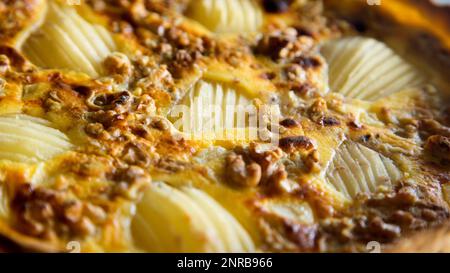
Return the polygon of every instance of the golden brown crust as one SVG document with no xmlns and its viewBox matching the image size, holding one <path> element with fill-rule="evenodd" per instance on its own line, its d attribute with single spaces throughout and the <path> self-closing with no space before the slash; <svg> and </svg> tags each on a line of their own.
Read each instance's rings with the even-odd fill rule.
<svg viewBox="0 0 450 273">
<path fill-rule="evenodd" d="M 17 35 L 23 32 L 39 19 L 40 16 L 44 9 L 42 0 L 20 0 L 18 1 L 2 1 L 0 5 L 0 21 L 2 22 L 0 25 L 0 38 L 2 39 L 2 43 L 12 45 L 17 42 Z"/>
<path fill-rule="evenodd" d="M 414 12 L 415 1 L 400 1 L 374 8 L 348 1 L 325 1 L 325 12 L 320 1 L 287 1 L 285 6 L 274 6 L 268 1 L 254 1 L 262 11 L 265 19 L 257 34 L 247 33 L 222 35 L 197 22 L 189 13 L 191 1 L 113 1 L 91 0 L 70 8 L 89 24 L 106 30 L 101 35 L 111 36 L 114 46 L 98 64 L 100 76 L 96 78 L 75 69 L 63 55 L 63 70 L 50 62 L 44 67 L 35 66 L 19 44 L 19 37 L 34 25 L 45 1 L 16 1 L 23 6 L 16 7 L 8 1 L 0 7 L 0 17 L 27 12 L 32 16 L 27 20 L 13 18 L 14 26 L 4 30 L 0 45 L 0 119 L 18 113 L 44 119 L 42 124 L 59 132 L 71 146 L 57 155 L 30 163 L 0 159 L 0 200 L 6 200 L 5 216 L 0 202 L 0 234 L 27 250 L 52 252 L 66 250 L 67 243 L 80 241 L 83 251 L 137 251 L 130 226 L 143 191 L 156 180 L 175 186 L 197 187 L 219 201 L 251 234 L 258 250 L 277 251 L 366 251 L 367 242 L 380 242 L 384 251 L 448 251 L 450 209 L 441 189 L 450 183 L 449 166 L 450 114 L 442 92 L 448 83 L 405 90 L 374 101 L 354 99 L 328 91 L 328 62 L 320 52 L 321 45 L 341 36 L 372 35 L 388 41 L 396 33 L 405 33 L 402 44 L 410 49 L 412 40 L 429 41 L 420 34 L 427 33 L 433 42 L 423 59 L 437 61 L 437 67 L 450 67 L 447 59 L 449 30 L 444 27 L 429 28 L 426 15 L 404 23 L 397 10 Z M 274 144 L 266 140 L 191 139 L 167 115 L 201 82 L 212 85 L 216 84 L 249 100 L 251 105 L 262 111 L 266 127 L 262 132 L 277 128 L 279 142 Z M 370 158 L 370 164 L 382 164 L 386 177 L 377 177 L 381 186 L 361 193 L 345 195 L 326 178 L 334 162 L 337 175 L 350 176 L 338 165 L 340 156 L 348 163 L 347 146 Z M 280 106 L 281 119 L 276 121 L 261 109 L 268 104 Z M 382 17 L 377 25 L 365 24 L 356 14 Z M 447 11 L 438 9 L 439 24 L 448 19 Z M 73 51 L 89 52 L 90 46 L 88 42 Z M 390 187 L 391 177 L 399 172 L 401 176 Z M 409 52 L 423 52 L 423 47 L 412 47 Z M 91 65 L 92 57 L 79 55 Z M 1 126 L 12 126 L 7 119 Z M 415 31 L 396 32 L 405 28 Z M 430 240 L 434 236 L 442 240 Z"/>
<path fill-rule="evenodd" d="M 446 223 L 441 226 L 424 231 L 419 232 L 409 236 L 406 236 L 385 249 L 384 252 L 401 253 L 450 253 L 450 230 L 449 223 Z"/>
</svg>

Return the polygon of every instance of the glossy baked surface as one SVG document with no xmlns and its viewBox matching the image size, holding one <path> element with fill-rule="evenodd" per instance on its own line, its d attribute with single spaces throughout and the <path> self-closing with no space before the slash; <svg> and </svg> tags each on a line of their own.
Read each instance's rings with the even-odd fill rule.
<svg viewBox="0 0 450 273">
<path fill-rule="evenodd" d="M 384 250 L 418 250 L 427 236 L 440 236 L 441 245 L 435 251 L 448 250 L 446 224 L 450 215 L 450 116 L 448 78 L 443 68 L 448 63 L 447 30 L 440 26 L 428 29 L 425 23 L 406 24 L 394 15 L 414 11 L 414 5 L 401 0 L 375 9 L 356 1 L 301 1 L 203 0 L 103 1 L 18 0 L 0 3 L 0 227 L 0 235 L 26 251 L 67 251 L 79 246 L 82 252 L 302 252 L 367 251 L 368 242 L 378 242 Z M 374 27 L 351 12 L 360 9 L 386 19 Z M 393 35 L 393 26 L 410 30 L 407 35 Z M 433 44 L 426 53 L 416 43 Z"/>
</svg>

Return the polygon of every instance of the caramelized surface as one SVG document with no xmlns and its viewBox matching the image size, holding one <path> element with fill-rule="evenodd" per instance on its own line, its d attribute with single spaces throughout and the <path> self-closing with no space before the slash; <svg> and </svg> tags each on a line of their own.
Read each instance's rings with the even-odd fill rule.
<svg viewBox="0 0 450 273">
<path fill-rule="evenodd" d="M 324 10 L 321 1 L 286 1 L 286 5 L 263 5 L 261 1 L 243 0 L 111 1 L 87 0 L 76 6 L 57 0 L 21 1 L 0 3 L 0 17 L 27 12 L 28 20 L 13 18 L 14 27 L 0 26 L 0 93 L 0 234 L 25 250 L 65 251 L 76 242 L 83 252 L 119 252 L 152 251 L 175 252 L 243 252 L 266 251 L 288 252 L 337 251 L 366 251 L 367 242 L 379 241 L 387 251 L 408 236 L 443 225 L 450 218 L 449 204 L 450 124 L 446 82 L 435 68 L 431 56 L 419 63 L 410 51 L 397 50 L 411 44 L 411 40 L 401 40 L 402 46 L 395 46 L 389 38 L 384 39 L 382 28 L 364 29 L 351 17 L 339 18 L 340 10 L 351 11 L 354 6 L 345 0 L 337 7 L 326 1 L 329 10 Z M 446 50 L 441 31 L 436 43 Z M 426 56 L 441 55 L 431 50 Z M 388 18 L 390 12 L 380 10 Z"/>
</svg>

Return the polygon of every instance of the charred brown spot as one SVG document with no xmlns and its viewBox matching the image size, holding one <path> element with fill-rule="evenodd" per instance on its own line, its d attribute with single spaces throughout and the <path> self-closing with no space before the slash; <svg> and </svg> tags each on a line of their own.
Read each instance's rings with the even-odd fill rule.
<svg viewBox="0 0 450 273">
<path fill-rule="evenodd" d="M 25 69 L 25 67 L 24 67 L 27 62 L 25 58 L 14 48 L 7 46 L 0 46 L 0 55 L 4 55 L 8 57 L 9 59 L 9 61 L 13 67 L 16 67 L 20 69 Z"/>
<path fill-rule="evenodd" d="M 90 92 L 91 90 L 92 89 L 87 86 L 77 85 L 78 86 L 74 86 L 73 89 L 76 92 L 84 96 L 87 96 Z"/>
<path fill-rule="evenodd" d="M 272 80 L 276 78 L 276 74 L 272 72 L 265 72 L 267 73 L 263 73 L 259 76 L 263 79 Z"/>
<path fill-rule="evenodd" d="M 322 124 L 320 125 L 327 126 L 336 126 L 340 125 L 340 121 L 333 117 L 323 117 L 320 122 Z"/>
<path fill-rule="evenodd" d="M 287 137 L 280 139 L 280 141 L 279 145 L 283 150 L 287 151 L 291 151 L 296 149 L 300 149 L 309 150 L 313 148 L 314 148 L 314 146 L 312 142 L 308 137 L 304 136 L 293 136 L 291 137 Z"/>
<path fill-rule="evenodd" d="M 366 142 L 365 143 L 369 141 L 372 137 L 372 136 L 371 134 L 367 134 L 365 135 L 360 138 L 362 142 Z"/>
<path fill-rule="evenodd" d="M 348 121 L 347 125 L 350 129 L 357 130 L 361 129 L 363 126 L 356 121 L 353 120 L 349 122 Z"/>
<path fill-rule="evenodd" d="M 355 20 L 351 22 L 351 23 L 355 30 L 361 33 L 363 33 L 367 31 L 368 27 L 366 23 L 360 20 Z"/>
<path fill-rule="evenodd" d="M 279 13 L 286 12 L 289 8 L 292 2 L 292 0 L 263 0 L 263 6 L 266 11 L 270 13 Z"/>
<path fill-rule="evenodd" d="M 299 35 L 304 36 L 308 36 L 313 37 L 314 35 L 314 33 L 308 29 L 304 28 L 306 27 L 302 27 L 298 26 L 300 27 L 295 27 L 295 28 L 297 31 Z"/>
<path fill-rule="evenodd" d="M 296 120 L 288 118 L 283 120 L 280 122 L 280 126 L 281 125 L 287 128 L 291 128 L 299 126 L 299 124 Z"/>
<path fill-rule="evenodd" d="M 121 91 L 123 92 L 113 93 L 104 93 L 96 95 L 93 95 L 88 101 L 88 105 L 95 108 L 104 109 L 113 109 L 117 106 L 119 106 L 127 104 L 131 99 L 131 94 L 127 91 Z"/>
<path fill-rule="evenodd" d="M 61 72 L 53 72 L 55 73 L 50 73 L 47 78 L 49 82 L 58 82 L 63 80 L 63 77 Z"/>
<path fill-rule="evenodd" d="M 295 94 L 302 97 L 307 95 L 314 89 L 311 85 L 307 84 L 306 84 L 295 83 L 291 85 L 290 88 Z"/>
<path fill-rule="evenodd" d="M 276 60 L 281 57 L 280 56 L 280 51 L 287 46 L 291 42 L 295 41 L 296 37 L 296 36 L 293 35 L 284 37 L 278 34 L 273 34 L 275 35 L 268 35 L 262 38 L 259 42 L 256 48 L 256 52 L 259 54 L 265 55 L 270 57 L 274 60 Z"/>
<path fill-rule="evenodd" d="M 293 62 L 300 65 L 302 68 L 306 69 L 315 68 L 321 66 L 322 63 L 321 62 L 317 57 L 305 57 L 301 56 L 301 57 L 296 58 Z"/>
</svg>

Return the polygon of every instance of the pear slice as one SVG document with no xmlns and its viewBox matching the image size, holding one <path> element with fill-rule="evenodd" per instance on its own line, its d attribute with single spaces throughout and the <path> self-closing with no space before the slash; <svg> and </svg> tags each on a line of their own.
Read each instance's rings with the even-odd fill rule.
<svg viewBox="0 0 450 273">
<path fill-rule="evenodd" d="M 420 86 L 426 82 L 426 77 L 415 68 L 403 59 L 385 44 L 372 38 L 355 37 L 351 37 L 327 42 L 322 48 L 322 52 L 329 65 L 329 73 L 330 89 L 334 92 L 340 93 L 350 98 L 372 101 L 385 97 L 408 88 Z"/>
<path fill-rule="evenodd" d="M 91 24 L 81 17 L 74 8 L 67 5 L 60 4 L 49 0 L 47 17 L 41 28 L 31 35 L 25 42 L 22 48 L 23 52 L 35 65 L 46 68 L 64 69 L 68 69 L 85 73 L 92 77 L 99 77 L 102 73 L 102 62 L 116 47 L 111 35 L 103 26 Z"/>
<path fill-rule="evenodd" d="M 347 198 L 351 200 L 359 193 L 372 193 L 377 191 L 380 186 L 391 187 L 402 177 L 402 173 L 392 160 L 362 145 L 349 141 L 345 141 L 338 149 L 333 159 L 330 163 L 326 172 L 326 181 Z"/>
<path fill-rule="evenodd" d="M 256 32 L 263 25 L 263 13 L 261 8 L 256 1 L 250 0 L 199 0 L 195 1 L 192 1 L 188 8 L 187 15 L 191 18 L 197 21 L 213 32 L 225 34 L 228 33 L 247 33 Z"/>
<path fill-rule="evenodd" d="M 171 120 L 179 130 L 189 135 L 194 139 L 219 140 L 241 140 L 250 138 L 257 135 L 251 133 L 250 125 L 254 130 L 257 124 L 250 124 L 249 116 L 255 111 L 251 99 L 245 95 L 226 84 L 211 82 L 200 80 L 195 85 L 187 94 L 180 104 L 176 105 L 169 116 Z M 183 117 L 179 118 L 179 109 L 182 109 Z"/>
<path fill-rule="evenodd" d="M 246 252 L 254 250 L 253 242 L 248 234 L 229 212 L 208 195 L 200 190 L 192 188 L 185 188 L 177 189 L 164 183 L 156 182 L 145 192 L 143 199 L 137 206 L 137 213 L 132 224 L 132 230 L 137 246 L 146 251 L 153 252 Z"/>
<path fill-rule="evenodd" d="M 445 184 L 443 185 L 443 189 L 444 197 L 448 204 L 450 205 L 450 183 Z"/>
<path fill-rule="evenodd" d="M 262 201 L 259 205 L 264 212 L 268 214 L 274 215 L 288 221 L 305 225 L 310 225 L 314 224 L 314 214 L 312 209 L 308 203 L 303 201 L 299 201 L 294 199 L 279 199 L 281 200 L 273 199 L 269 199 Z"/>
<path fill-rule="evenodd" d="M 184 188 L 183 191 L 193 199 L 199 206 L 203 207 L 213 222 L 220 236 L 224 241 L 227 252 L 239 253 L 248 252 L 254 252 L 255 247 L 251 238 L 247 232 L 236 219 L 211 197 L 202 191 L 192 188 Z"/>
<path fill-rule="evenodd" d="M 3 220 L 8 219 L 9 213 L 9 203 L 5 185 L 0 184 L 0 221 Z"/>
<path fill-rule="evenodd" d="M 46 160 L 51 158 L 70 149 L 73 146 L 67 136 L 58 130 L 50 127 L 51 124 L 48 121 L 25 115 L 9 115 L 5 116 L 0 116 L 0 159 L 4 159 L 19 162 L 36 162 Z"/>
</svg>

